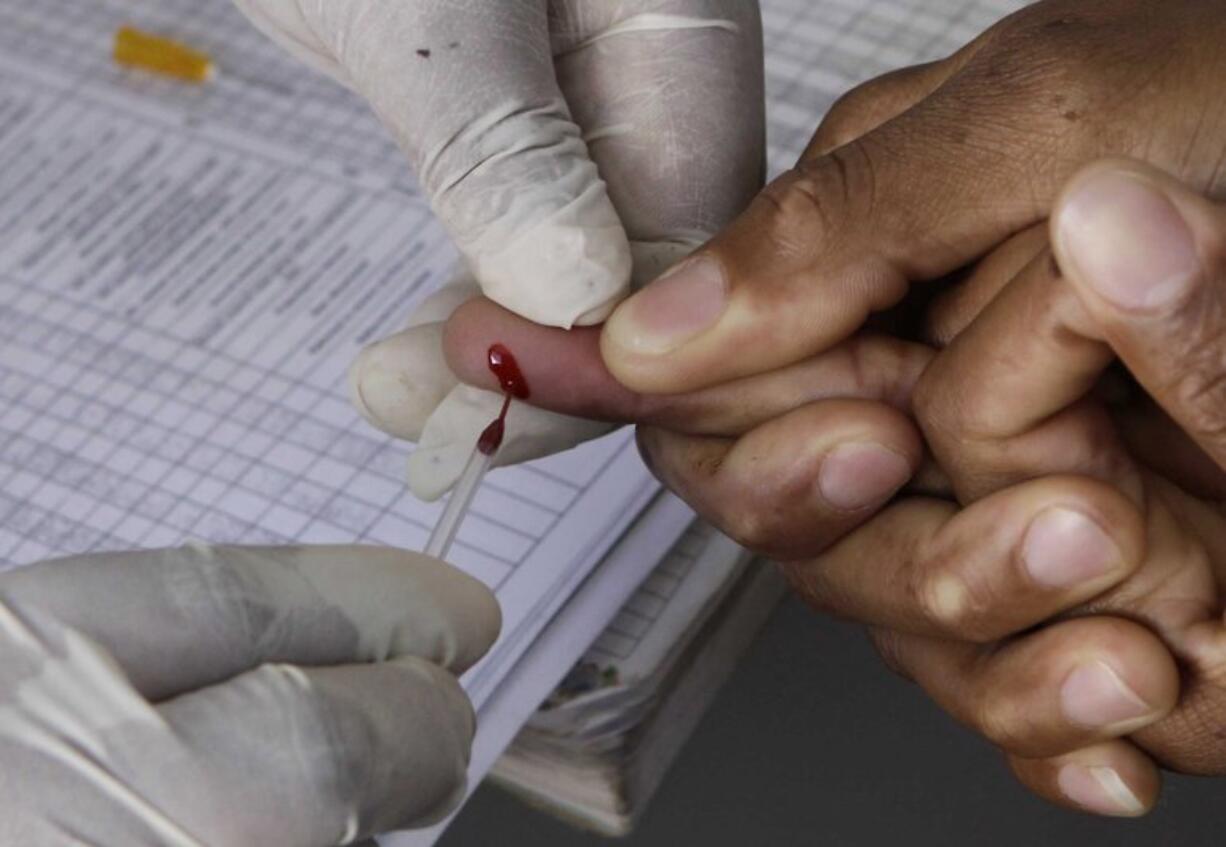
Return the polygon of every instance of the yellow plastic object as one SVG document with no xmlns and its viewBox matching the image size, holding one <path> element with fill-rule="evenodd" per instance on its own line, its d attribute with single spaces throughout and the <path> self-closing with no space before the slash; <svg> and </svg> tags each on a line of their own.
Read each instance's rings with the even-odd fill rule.
<svg viewBox="0 0 1226 847">
<path fill-rule="evenodd" d="M 193 83 L 205 83 L 215 76 L 215 67 L 211 58 L 207 55 L 176 41 L 147 33 L 131 27 L 124 27 L 116 31 L 113 56 L 115 61 L 122 66 L 141 69 Z"/>
</svg>

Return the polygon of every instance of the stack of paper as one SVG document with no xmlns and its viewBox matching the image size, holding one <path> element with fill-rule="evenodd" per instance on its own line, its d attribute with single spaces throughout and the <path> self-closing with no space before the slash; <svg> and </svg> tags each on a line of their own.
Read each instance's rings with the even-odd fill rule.
<svg viewBox="0 0 1226 847">
<path fill-rule="evenodd" d="M 578 824 L 611 836 L 628 833 L 701 716 L 782 594 L 783 579 L 770 567 L 750 566 L 748 554 L 704 524 L 695 523 L 526 726 L 492 770 L 493 779 L 531 802 Z"/>
<path fill-rule="evenodd" d="M 219 543 L 370 542 L 420 549 L 441 507 L 415 502 L 402 483 L 407 447 L 380 436 L 358 418 L 345 399 L 344 369 L 362 346 L 397 329 L 418 300 L 442 282 L 456 258 L 389 137 L 359 99 L 283 56 L 221 0 L 0 0 L 0 475 L 0 560 L 10 567 L 69 552 L 172 545 L 192 536 Z M 482 716 L 472 774 L 476 779 L 686 527 L 691 516 L 674 500 L 661 498 L 624 432 L 561 456 L 490 474 L 450 558 L 495 589 L 504 611 L 504 634 L 489 656 L 462 680 Z M 989 22 L 1011 3 L 829 0 L 766 0 L 773 156 L 776 166 L 794 156 L 833 97 L 859 78 L 946 48 Z M 125 23 L 179 38 L 210 53 L 220 70 L 215 82 L 195 88 L 114 67 L 109 58 L 110 38 Z"/>
</svg>

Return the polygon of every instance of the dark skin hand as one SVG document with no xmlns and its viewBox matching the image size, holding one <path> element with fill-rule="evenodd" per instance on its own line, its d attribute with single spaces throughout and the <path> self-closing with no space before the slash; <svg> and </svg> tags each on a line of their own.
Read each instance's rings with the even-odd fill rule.
<svg viewBox="0 0 1226 847">
<path fill-rule="evenodd" d="M 816 607 L 870 624 L 884 656 L 959 718 L 998 744 L 1025 785 L 1053 800 L 1103 814 L 1134 815 L 1153 807 L 1159 788 L 1159 766 L 1198 774 L 1226 774 L 1226 640 L 1222 614 L 1226 571 L 1226 444 L 1226 352 L 1226 215 L 1203 199 L 1226 195 L 1225 7 L 1207 2 L 1049 2 L 1012 16 L 943 62 L 897 72 L 855 90 L 834 107 L 801 160 L 681 271 L 623 304 L 603 331 L 566 336 L 529 326 L 482 301 L 466 306 L 449 326 L 449 360 L 461 378 L 488 386 L 478 354 L 486 341 L 515 335 L 527 371 L 555 369 L 560 386 L 535 399 L 554 409 L 640 423 L 640 442 L 656 473 L 707 517 L 747 545 L 787 560 L 793 581 Z M 1097 166 L 1150 186 L 1190 227 L 1201 263 L 1191 295 L 1161 314 L 1112 306 L 1094 292 L 1104 272 L 1079 265 L 1069 240 L 1052 246 L 1048 221 L 1074 227 L 1077 192 L 1112 174 L 1072 176 L 1104 156 L 1126 156 L 1148 164 Z M 917 382 L 930 348 L 868 334 L 866 326 L 906 327 L 924 314 L 918 338 L 943 351 Z M 929 489 L 946 480 L 956 499 L 893 495 L 924 468 Z M 1115 245 L 1154 247 L 1154 225 Z"/>
<path fill-rule="evenodd" d="M 1159 171 L 1135 163 L 1107 161 L 1077 176 L 1057 204 L 1053 224 L 1056 247 L 1018 272 L 925 371 L 913 396 L 915 414 L 962 507 L 925 498 L 902 499 L 818 557 L 787 566 L 794 581 L 815 605 L 869 623 L 882 655 L 953 714 L 999 745 L 1023 783 L 1052 800 L 1103 814 L 1135 815 L 1156 802 L 1162 767 L 1193 774 L 1226 775 L 1226 394 L 1226 212 Z M 1103 390 L 1102 376 L 1115 363 L 1125 365 L 1140 388 Z M 1127 427 L 1147 434 L 1144 452 L 1133 448 Z M 885 569 L 863 567 L 873 560 L 890 563 Z"/>
<path fill-rule="evenodd" d="M 1152 162 L 1205 194 L 1225 189 L 1226 104 L 1217 84 L 1226 72 L 1226 14 L 1219 5 L 1200 2 L 1055 2 L 1048 0 L 1008 18 L 944 61 L 897 71 L 852 90 L 829 112 L 797 166 L 773 182 L 736 222 L 698 253 L 711 258 L 728 287 L 728 307 L 714 326 L 665 354 L 653 356 L 618 343 L 618 336 L 635 337 L 635 313 L 674 314 L 644 302 L 660 282 L 623 304 L 604 333 L 592 328 L 569 333 L 535 326 L 482 299 L 460 308 L 446 329 L 447 360 L 461 380 L 496 389 L 483 357 L 491 341 L 509 342 L 538 388 L 532 402 L 558 411 L 640 425 L 642 440 L 670 446 L 651 451 L 657 472 L 711 518 L 726 498 L 741 507 L 732 535 L 780 558 L 815 552 L 812 538 L 799 546 L 780 532 L 780 512 L 872 514 L 919 468 L 921 490 L 943 491 L 942 473 L 929 462 L 907 416 L 909 387 L 927 351 L 866 333 L 865 322 L 895 331 L 901 314 L 911 326 L 926 302 L 939 295 L 925 327 L 907 337 L 941 346 L 1010 278 L 1047 248 L 1046 221 L 1058 189 L 1077 168 L 1104 155 L 1126 155 Z M 803 472 L 784 467 L 774 479 L 755 463 L 753 445 L 789 433 L 788 414 L 811 416 L 819 399 L 826 438 Z M 829 474 L 830 496 L 795 497 L 839 445 L 843 469 Z M 1163 426 L 1159 416 L 1149 415 L 1126 432 Z M 842 378 L 827 380 L 832 354 Z M 751 483 L 758 491 L 754 501 L 741 496 Z M 835 399 L 869 401 L 834 407 Z"/>
</svg>

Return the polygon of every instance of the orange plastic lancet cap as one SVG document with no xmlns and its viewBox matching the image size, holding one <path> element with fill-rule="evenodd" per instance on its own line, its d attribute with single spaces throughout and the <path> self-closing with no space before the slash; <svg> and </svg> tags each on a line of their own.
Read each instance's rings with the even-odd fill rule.
<svg viewBox="0 0 1226 847">
<path fill-rule="evenodd" d="M 174 40 L 150 34 L 131 27 L 125 26 L 116 31 L 113 56 L 115 61 L 122 66 L 145 70 L 188 82 L 203 83 L 212 79 L 215 74 L 215 67 L 211 58 L 206 54 Z"/>
</svg>

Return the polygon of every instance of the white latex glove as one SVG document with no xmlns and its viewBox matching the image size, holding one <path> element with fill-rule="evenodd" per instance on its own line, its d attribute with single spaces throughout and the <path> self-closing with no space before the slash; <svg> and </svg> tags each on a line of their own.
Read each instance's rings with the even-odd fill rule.
<svg viewBox="0 0 1226 847">
<path fill-rule="evenodd" d="M 489 648 L 501 624 L 497 604 L 484 586 L 451 567 L 415 554 L 371 547 L 210 548 L 201 545 L 169 550 L 88 556 L 46 562 L 0 575 L 0 843 L 8 845 L 168 845 L 333 847 L 386 830 L 437 821 L 462 797 L 474 721 L 472 709 L 454 677 Z"/>
<path fill-rule="evenodd" d="M 497 414 L 500 397 L 460 386 L 441 357 L 441 325 L 456 305 L 479 291 L 512 311 L 539 324 L 563 327 L 599 323 L 628 292 L 632 277 L 648 281 L 732 219 L 752 197 L 763 178 L 764 134 L 761 28 L 755 0 L 235 0 L 258 26 L 296 55 L 362 93 L 400 141 L 425 191 L 467 261 L 454 290 L 443 292 L 414 315 L 407 330 L 368 349 L 354 366 L 352 377 L 358 406 L 371 422 L 393 435 L 420 442 L 410 464 L 410 483 L 418 496 L 438 497 L 456 480 L 480 430 Z M 558 451 L 607 431 L 609 427 L 514 405 L 499 463 L 518 461 Z"/>
</svg>

